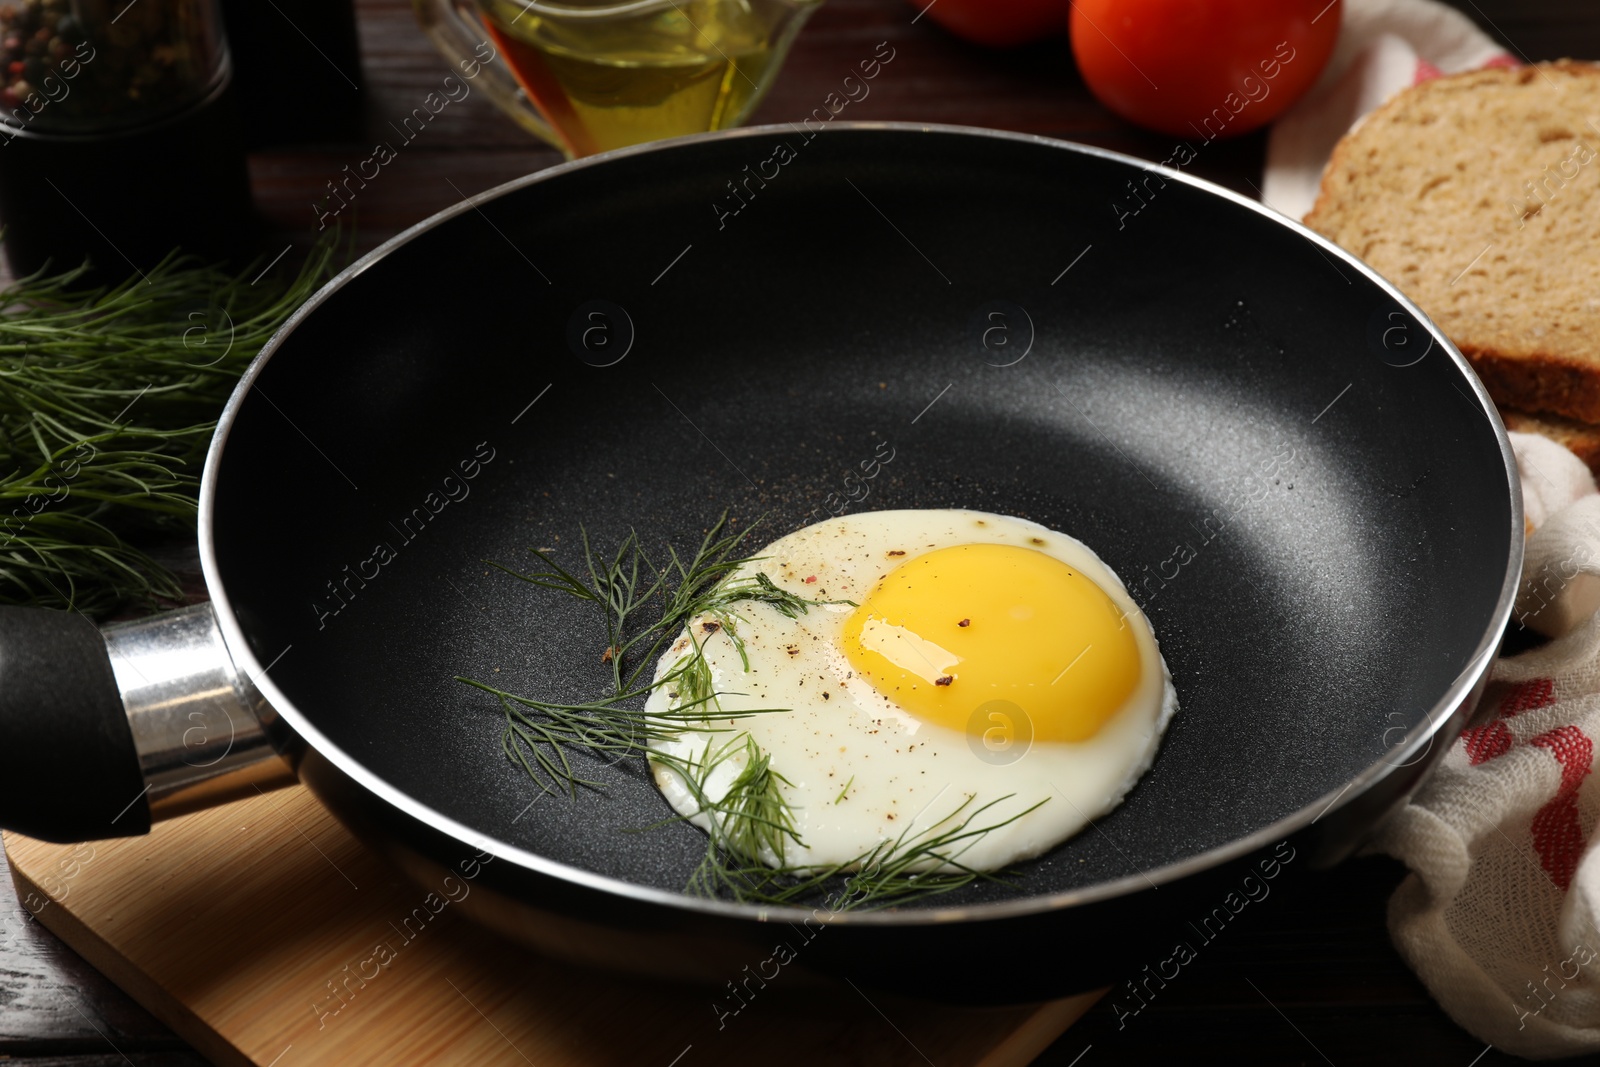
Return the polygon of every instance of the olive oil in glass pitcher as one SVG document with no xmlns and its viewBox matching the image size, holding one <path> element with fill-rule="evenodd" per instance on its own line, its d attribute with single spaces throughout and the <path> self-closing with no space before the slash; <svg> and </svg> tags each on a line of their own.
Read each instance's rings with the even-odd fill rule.
<svg viewBox="0 0 1600 1067">
<path fill-rule="evenodd" d="M 499 105 L 530 130 L 574 157 L 652 140 L 730 127 L 742 123 L 765 95 L 801 25 L 822 0 L 637 0 L 631 3 L 551 3 L 526 0 L 415 0 L 420 21 L 448 57 L 459 62 L 483 63 L 483 83 Z"/>
</svg>

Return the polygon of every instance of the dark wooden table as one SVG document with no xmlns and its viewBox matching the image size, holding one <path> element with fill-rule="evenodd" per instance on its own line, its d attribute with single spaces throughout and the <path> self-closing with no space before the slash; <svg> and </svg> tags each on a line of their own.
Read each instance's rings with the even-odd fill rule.
<svg viewBox="0 0 1600 1067">
<path fill-rule="evenodd" d="M 1138 1015 L 1119 1022 L 1108 998 L 1039 1060 L 1054 1067 L 1193 1062 L 1356 1065 L 1393 1063 L 1488 1067 L 1511 1059 L 1468 1036 L 1441 1012 L 1391 948 L 1383 925 L 1386 900 L 1405 872 L 1390 859 L 1366 858 L 1283 882 L 1269 898 L 1245 912 Z M 969 124 L 1018 130 L 1092 143 L 1159 160 L 1171 145 L 1120 122 L 1095 103 L 1077 76 L 1064 39 L 1009 52 L 985 51 L 948 37 L 901 0 L 830 0 L 803 33 L 758 121 L 794 121 L 810 111 L 876 42 L 890 40 L 898 56 L 866 99 L 852 106 L 851 117 Z M 205 1062 L 24 913 L 8 891 L 0 891 L 0 1060 L 40 1067 L 192 1066 Z M 406 0 L 358 0 L 366 82 L 364 108 L 370 136 L 345 145 L 266 151 L 251 159 L 256 196 L 281 245 L 309 238 L 325 184 L 367 156 L 389 121 L 412 110 L 449 70 L 414 24 Z M 362 249 L 468 195 L 559 161 L 556 152 L 537 145 L 476 93 L 446 111 L 361 191 L 352 208 Z M 1523 59 L 1600 58 L 1600 5 L 1593 0 L 1452 0 Z M 1190 170 L 1248 194 L 1258 185 L 1264 139 L 1260 134 L 1212 146 Z M 294 71 L 286 71 L 282 122 L 292 130 L 297 110 L 319 104 L 293 97 Z M 1128 978 L 1146 961 L 1129 961 Z"/>
</svg>

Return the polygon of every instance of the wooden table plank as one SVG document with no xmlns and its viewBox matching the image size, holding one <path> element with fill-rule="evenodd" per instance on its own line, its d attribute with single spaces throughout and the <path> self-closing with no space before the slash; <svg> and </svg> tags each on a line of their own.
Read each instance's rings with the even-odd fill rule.
<svg viewBox="0 0 1600 1067">
<path fill-rule="evenodd" d="M 11 879 L 0 854 L 0 957 L 0 1057 L 46 1053 L 100 1054 L 114 1044 L 150 1050 L 185 1048 L 169 1031 L 36 922 L 11 889 Z"/>
</svg>

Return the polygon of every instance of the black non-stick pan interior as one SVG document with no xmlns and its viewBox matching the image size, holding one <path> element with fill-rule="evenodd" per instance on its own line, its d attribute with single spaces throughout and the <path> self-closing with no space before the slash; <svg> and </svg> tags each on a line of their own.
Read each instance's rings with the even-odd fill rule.
<svg viewBox="0 0 1600 1067">
<path fill-rule="evenodd" d="M 845 477 L 887 442 L 894 455 L 852 509 L 965 507 L 1024 516 L 1086 541 L 1126 580 L 1154 626 L 1182 704 L 1153 768 L 1115 813 L 1020 872 L 1019 888 L 976 885 L 962 900 L 1054 891 L 1144 871 L 1227 843 L 1338 790 L 1429 714 L 1483 640 L 1506 575 L 1513 506 L 1494 424 L 1457 360 L 1375 280 L 1306 236 L 1224 196 L 1087 152 L 1031 140 L 903 129 L 836 129 L 818 137 L 759 131 L 615 158 L 527 184 L 415 235 L 350 280 L 289 333 L 240 407 L 216 475 L 217 572 L 255 655 L 284 695 L 337 748 L 423 803 L 481 832 L 583 869 L 665 889 L 680 889 L 705 848 L 701 832 L 683 824 L 631 834 L 671 813 L 638 766 L 587 766 L 605 792 L 546 800 L 520 819 L 538 789 L 500 754 L 501 713 L 492 699 L 451 679 L 464 674 L 544 698 L 592 698 L 605 692 L 604 632 L 577 602 L 516 582 L 483 561 L 528 565 L 532 546 L 577 564 L 580 526 L 602 547 L 636 529 L 647 547 L 691 544 L 723 513 L 777 536 L 837 508 Z M 793 154 L 764 185 L 746 176 L 765 173 L 780 140 Z"/>
</svg>

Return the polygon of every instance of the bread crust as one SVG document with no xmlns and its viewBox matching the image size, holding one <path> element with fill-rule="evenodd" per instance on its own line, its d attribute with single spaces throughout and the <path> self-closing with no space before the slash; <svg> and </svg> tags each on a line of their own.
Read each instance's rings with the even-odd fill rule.
<svg viewBox="0 0 1600 1067">
<path fill-rule="evenodd" d="M 1458 346 L 1495 400 L 1522 410 L 1550 412 L 1586 423 L 1600 423 L 1600 374 L 1596 368 L 1559 356 L 1541 352 L 1507 353 L 1458 341 Z"/>
</svg>

